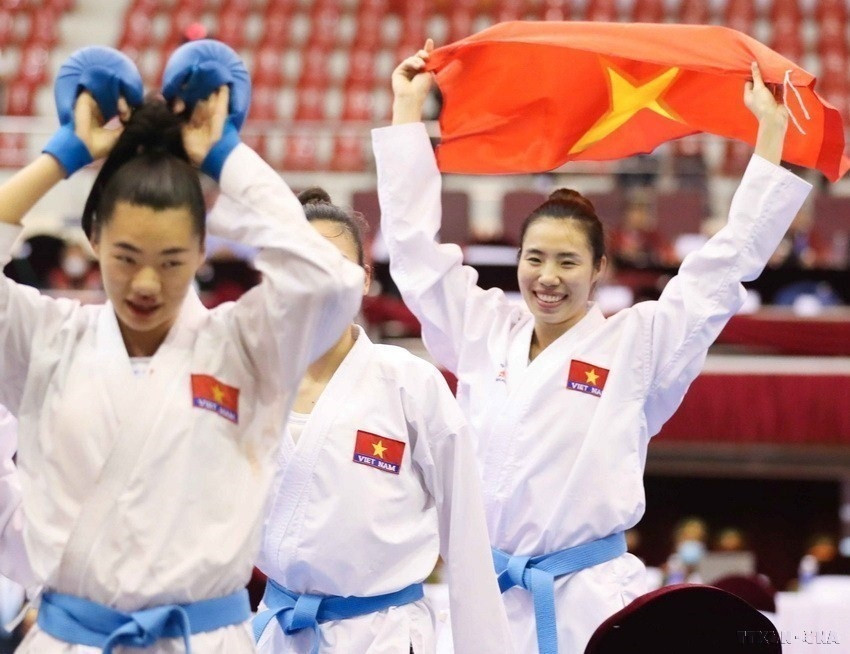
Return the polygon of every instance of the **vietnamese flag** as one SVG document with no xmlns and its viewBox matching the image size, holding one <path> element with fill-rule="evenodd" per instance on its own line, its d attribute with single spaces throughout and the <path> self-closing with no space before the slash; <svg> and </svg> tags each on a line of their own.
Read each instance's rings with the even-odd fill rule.
<svg viewBox="0 0 850 654">
<path fill-rule="evenodd" d="M 844 133 L 840 112 L 814 93 L 815 78 L 786 58 L 743 33 L 719 26 L 582 22 L 505 22 L 432 52 L 428 65 L 444 97 L 440 120 L 441 142 L 436 155 L 442 171 L 460 173 L 521 173 L 549 171 L 573 160 L 611 160 L 651 151 L 661 143 L 695 133 L 706 132 L 755 144 L 757 121 L 743 103 L 744 84 L 750 77 L 750 63 L 757 60 L 766 83 L 783 84 L 788 73 L 787 104 L 800 129 L 790 119 L 783 156 L 786 161 L 821 170 L 833 182 L 847 171 L 850 161 L 844 154 Z"/>
<path fill-rule="evenodd" d="M 192 402 L 193 406 L 212 411 L 234 423 L 238 423 L 238 411 L 239 389 L 223 383 L 211 375 L 199 374 L 191 374 L 191 382 Z"/>
</svg>

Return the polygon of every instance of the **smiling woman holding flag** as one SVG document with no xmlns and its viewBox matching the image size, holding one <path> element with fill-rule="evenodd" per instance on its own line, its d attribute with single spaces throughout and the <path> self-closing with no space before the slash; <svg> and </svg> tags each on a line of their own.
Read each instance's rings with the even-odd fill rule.
<svg viewBox="0 0 850 654">
<path fill-rule="evenodd" d="M 391 273 L 409 307 L 422 323 L 423 339 L 433 357 L 458 376 L 458 399 L 472 426 L 478 452 L 490 541 L 517 652 L 581 654 L 596 626 L 644 591 L 644 564 L 626 552 L 624 531 L 638 523 L 644 512 L 643 470 L 648 443 L 675 411 L 703 363 L 709 346 L 746 296 L 741 282 L 757 278 L 811 188 L 808 184 L 778 166 L 788 121 L 787 112 L 763 83 L 757 65 L 743 91 L 744 102 L 759 122 L 755 154 L 732 202 L 727 225 L 700 250 L 688 256 L 657 302 L 644 302 L 607 319 L 589 298 L 606 268 L 602 227 L 590 203 L 574 191 L 560 190 L 529 216 L 523 228 L 517 275 L 525 306 L 509 301 L 501 291 L 477 288 L 475 271 L 462 265 L 462 252 L 456 245 L 435 243 L 441 220 L 440 174 L 420 115 L 432 80 L 425 68 L 432 47 L 430 41 L 421 52 L 401 63 L 393 73 L 393 126 L 373 131 L 384 236 L 389 250 Z M 488 80 L 468 79 L 466 84 L 486 84 Z"/>
</svg>

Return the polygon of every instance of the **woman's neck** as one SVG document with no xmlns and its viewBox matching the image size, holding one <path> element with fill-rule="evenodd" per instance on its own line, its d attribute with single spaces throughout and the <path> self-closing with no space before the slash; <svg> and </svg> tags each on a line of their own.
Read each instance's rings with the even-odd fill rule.
<svg viewBox="0 0 850 654">
<path fill-rule="evenodd" d="M 532 360 L 539 354 L 578 323 L 587 313 L 587 310 L 575 316 L 564 322 L 556 323 L 547 323 L 536 320 L 532 336 L 529 353 L 529 359 Z"/>
<path fill-rule="evenodd" d="M 343 334 L 337 342 L 323 355 L 308 367 L 306 375 L 314 382 L 326 382 L 332 377 L 354 345 L 356 341 L 357 326 L 352 324 Z"/>
</svg>

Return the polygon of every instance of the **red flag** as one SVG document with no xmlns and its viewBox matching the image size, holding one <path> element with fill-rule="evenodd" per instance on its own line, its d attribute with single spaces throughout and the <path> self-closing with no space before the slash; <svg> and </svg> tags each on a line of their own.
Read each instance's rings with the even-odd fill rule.
<svg viewBox="0 0 850 654">
<path fill-rule="evenodd" d="M 370 466 L 394 474 L 398 474 L 402 460 L 405 446 L 404 442 L 377 435 L 366 431 L 357 430 L 353 461 L 360 464 Z"/>
<path fill-rule="evenodd" d="M 844 133 L 840 113 L 813 91 L 816 78 L 770 48 L 735 30 L 714 26 L 580 22 L 507 22 L 433 51 L 428 64 L 444 97 L 440 122 L 442 140 L 437 152 L 439 167 L 446 172 L 473 173 L 521 173 L 551 170 L 571 160 L 609 160 L 651 151 L 662 142 L 703 131 L 755 144 L 757 121 L 742 102 L 744 82 L 751 77 L 750 63 L 757 60 L 766 83 L 785 84 L 788 108 L 799 125 L 789 124 L 783 156 L 786 161 L 821 170 L 830 180 L 838 180 L 850 167 L 850 159 L 844 155 Z"/>
<path fill-rule="evenodd" d="M 597 396 L 601 396 L 603 390 L 610 370 L 592 364 L 576 360 L 571 360 L 570 365 L 567 382 L 567 389 L 573 390 Z"/>
<path fill-rule="evenodd" d="M 233 422 L 238 424 L 238 408 L 239 388 L 224 384 L 211 375 L 191 374 L 191 387 L 194 406 L 212 411 Z"/>
</svg>

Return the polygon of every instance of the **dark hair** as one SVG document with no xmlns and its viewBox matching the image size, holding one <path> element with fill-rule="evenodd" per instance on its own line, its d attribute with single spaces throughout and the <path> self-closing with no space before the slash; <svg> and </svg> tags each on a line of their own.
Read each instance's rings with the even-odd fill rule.
<svg viewBox="0 0 850 654">
<path fill-rule="evenodd" d="M 543 218 L 568 219 L 576 221 L 584 231 L 593 254 L 593 265 L 598 265 L 605 253 L 605 245 L 604 230 L 601 222 L 597 216 L 592 202 L 575 190 L 564 188 L 560 188 L 552 192 L 546 201 L 535 209 L 523 222 L 520 235 L 520 247 L 522 247 L 527 230 L 536 221 Z"/>
<path fill-rule="evenodd" d="M 333 204 L 329 195 L 325 190 L 319 187 L 311 187 L 299 193 L 298 198 L 303 206 L 308 222 L 322 220 L 338 224 L 350 235 L 356 247 L 359 265 L 363 266 L 365 261 L 363 238 L 364 232 L 368 231 L 368 225 L 361 214 L 357 212 L 351 212 Z"/>
<path fill-rule="evenodd" d="M 101 228 L 110 221 L 117 203 L 125 202 L 158 210 L 186 207 L 192 216 L 194 232 L 204 239 L 206 208 L 198 174 L 190 163 L 183 145 L 181 130 L 182 122 L 159 98 L 148 98 L 142 106 L 134 111 L 99 172 L 86 202 L 82 218 L 82 227 L 89 238 L 98 236 Z"/>
</svg>

